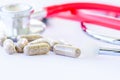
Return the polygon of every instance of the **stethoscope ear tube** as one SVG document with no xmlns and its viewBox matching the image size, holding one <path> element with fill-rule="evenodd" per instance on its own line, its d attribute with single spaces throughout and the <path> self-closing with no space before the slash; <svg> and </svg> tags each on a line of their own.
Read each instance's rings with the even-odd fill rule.
<svg viewBox="0 0 120 80">
<path fill-rule="evenodd" d="M 99 35 L 88 29 L 87 28 L 84 24 L 85 23 L 81 22 L 82 29 L 84 33 L 91 37 L 96 39 L 99 40 L 109 43 L 113 44 L 114 45 L 118 45 L 119 47 L 120 43 L 119 39 L 117 39 L 110 37 L 102 35 Z M 97 54 L 100 55 L 109 55 L 116 56 L 120 56 L 120 49 L 116 48 L 104 47 L 99 47 L 98 50 Z"/>
<path fill-rule="evenodd" d="M 84 24 L 84 22 L 81 22 L 81 27 L 83 32 L 89 36 L 98 40 L 99 40 L 109 43 L 116 45 L 120 45 L 120 40 L 118 39 L 107 36 L 102 35 L 98 34 L 97 34 L 93 31 L 89 30 Z"/>
<path fill-rule="evenodd" d="M 47 12 L 47 16 L 45 17 L 51 17 L 49 16 L 55 17 L 53 16 L 51 15 L 57 14 L 57 15 L 54 16 L 56 17 L 60 17 L 61 18 L 75 20 L 80 22 L 84 22 L 80 25 L 82 25 L 82 28 L 84 32 L 97 39 L 101 39 L 100 40 L 114 44 L 120 45 L 120 43 L 119 39 L 116 39 L 109 37 L 101 35 L 97 35 L 92 32 L 91 34 L 91 31 L 87 29 L 83 23 L 87 23 L 99 25 L 109 28 L 116 29 L 116 30 L 120 30 L 120 19 L 116 18 L 112 18 L 108 16 L 104 16 L 93 14 L 91 14 L 80 11 L 85 9 L 90 10 L 95 10 L 99 12 L 99 11 L 108 12 L 112 12 L 116 14 L 120 14 L 120 7 L 109 5 L 104 4 L 92 3 L 69 3 L 65 4 L 59 5 L 47 7 L 44 9 L 48 10 L 45 12 Z M 62 13 L 58 14 L 57 13 L 61 12 L 65 12 L 66 11 L 71 11 L 71 14 L 67 14 L 67 12 L 65 16 L 65 13 L 61 14 Z M 76 13 L 72 13 L 72 11 L 76 11 Z M 78 10 L 79 8 L 79 12 Z"/>
<path fill-rule="evenodd" d="M 73 10 L 77 12 L 77 14 L 69 14 L 65 13 L 67 14 L 63 13 L 64 14 L 61 13 L 54 16 L 52 17 L 57 17 L 71 20 L 75 20 L 76 21 L 89 23 L 103 26 L 104 27 L 110 28 L 118 30 L 120 30 L 120 24 L 119 26 L 120 22 L 120 19 L 107 16 L 99 15 L 95 14 L 91 14 L 78 10 L 80 11 L 75 10 Z"/>
<path fill-rule="evenodd" d="M 73 19 L 73 20 L 85 22 L 94 24 L 101 25 L 106 27 L 111 28 L 118 30 L 120 30 L 120 19 L 114 18 L 109 17 L 105 16 L 96 15 L 82 12 L 79 10 L 95 10 L 99 12 L 100 11 L 102 11 L 107 13 L 111 12 L 109 13 L 116 13 L 114 14 L 119 15 L 120 13 L 120 7 L 110 5 L 95 3 L 69 3 L 65 4 L 57 5 L 45 7 L 46 8 L 42 9 L 35 14 L 31 16 L 33 17 L 37 15 L 38 15 L 37 18 L 43 17 L 41 18 L 47 18 L 52 16 L 53 17 L 59 17 L 69 19 Z M 69 15 L 70 14 L 64 15 L 65 14 L 61 15 L 57 13 L 65 12 L 67 11 L 69 11 L 73 14 Z M 75 13 L 73 12 L 76 11 Z"/>
<path fill-rule="evenodd" d="M 100 48 L 98 54 L 101 55 L 111 55 L 116 56 L 120 56 L 120 50 L 119 49 L 109 48 Z"/>
<path fill-rule="evenodd" d="M 120 30 L 120 19 L 116 18 L 112 18 L 108 16 L 109 17 L 105 16 L 97 15 L 81 12 L 80 10 L 95 10 L 99 12 L 100 11 L 106 12 L 107 13 L 111 12 L 114 13 L 119 16 L 120 14 L 120 7 L 110 5 L 95 3 L 69 3 L 65 4 L 52 6 L 49 6 L 44 8 L 44 12 L 46 12 L 46 14 L 44 16 L 45 18 L 52 17 L 50 16 L 55 17 L 53 16 L 57 17 L 67 19 L 75 20 L 81 22 L 83 32 L 87 33 L 86 34 L 99 40 L 103 40 L 102 41 L 118 45 L 120 45 L 120 40 L 118 39 L 116 39 L 106 36 L 94 34 L 93 32 L 88 29 L 87 28 L 84 24 L 85 23 L 89 23 L 103 26 L 108 28 L 117 29 L 115 30 Z M 111 52 L 119 53 L 120 52 L 119 50 L 111 49 L 101 49 L 100 47 L 99 51 L 101 51 L 98 53 L 107 53 L 107 52 L 111 54 L 112 54 Z M 61 15 L 61 12 L 67 12 L 65 11 L 69 11 L 73 14 L 69 14 L 65 15 L 63 14 Z M 76 13 L 74 13 L 75 10 Z M 58 14 L 59 12 L 60 14 Z M 73 13 L 72 12 L 73 10 Z"/>
<path fill-rule="evenodd" d="M 120 7 L 118 7 L 110 5 L 95 3 L 84 3 L 80 2 L 82 3 L 70 3 L 58 5 L 50 6 L 43 8 L 47 11 L 47 15 L 45 16 L 50 16 L 54 14 L 56 14 L 62 12 L 73 10 L 83 9 L 96 10 L 100 10 L 108 12 L 111 12 L 120 13 Z"/>
</svg>

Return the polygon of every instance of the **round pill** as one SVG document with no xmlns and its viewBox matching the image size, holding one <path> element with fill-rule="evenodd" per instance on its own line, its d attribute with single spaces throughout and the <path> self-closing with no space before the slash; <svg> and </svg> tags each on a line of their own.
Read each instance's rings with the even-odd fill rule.
<svg viewBox="0 0 120 80">
<path fill-rule="evenodd" d="M 28 40 L 25 38 L 21 38 L 21 40 L 20 38 L 16 44 L 16 48 L 17 52 L 22 53 L 23 52 L 23 48 L 28 44 Z"/>
<path fill-rule="evenodd" d="M 3 47 L 7 53 L 12 54 L 17 52 L 15 48 L 15 45 L 13 41 L 9 39 L 6 39 L 3 44 Z"/>
</svg>

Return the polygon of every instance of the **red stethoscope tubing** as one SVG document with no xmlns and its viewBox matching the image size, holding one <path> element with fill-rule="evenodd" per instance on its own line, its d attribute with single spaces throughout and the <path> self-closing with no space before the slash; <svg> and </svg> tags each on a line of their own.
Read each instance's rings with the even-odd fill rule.
<svg viewBox="0 0 120 80">
<path fill-rule="evenodd" d="M 55 15 L 55 17 L 63 18 L 66 19 L 73 20 L 77 21 L 82 22 L 90 23 L 103 26 L 104 27 L 112 28 L 113 29 L 120 30 L 120 20 L 108 17 L 107 18 L 103 16 L 97 15 L 87 14 L 79 11 L 79 14 L 76 14 L 75 16 L 68 14 L 67 15 L 59 14 Z"/>
<path fill-rule="evenodd" d="M 63 18 L 68 19 L 79 21 L 84 22 L 95 24 L 101 25 L 106 27 L 118 30 L 120 30 L 120 19 L 115 18 L 111 18 L 108 16 L 109 17 L 104 16 L 106 17 L 100 15 L 96 15 L 87 13 L 87 14 L 83 12 L 79 11 L 76 10 L 82 10 L 80 9 L 84 10 L 85 9 L 90 10 L 103 11 L 108 12 L 112 12 L 118 15 L 119 13 L 120 15 L 120 7 L 109 5 L 104 4 L 92 3 L 69 3 L 65 4 L 59 5 L 47 7 L 45 8 L 47 11 L 47 15 L 46 17 L 54 16 Z M 69 15 L 65 15 L 63 14 L 64 15 L 58 14 L 56 13 L 65 12 L 67 11 L 76 11 L 75 15 L 74 13 L 70 15 L 68 14 Z M 58 15 L 53 15 L 56 14 Z"/>
<path fill-rule="evenodd" d="M 110 5 L 95 3 L 66 3 L 68 4 L 57 5 L 44 8 L 47 10 L 47 16 L 49 16 L 53 14 L 56 14 L 57 13 L 66 11 L 76 9 L 90 9 L 101 10 L 108 11 L 109 13 L 109 11 L 113 12 L 120 13 L 120 7 Z"/>
</svg>

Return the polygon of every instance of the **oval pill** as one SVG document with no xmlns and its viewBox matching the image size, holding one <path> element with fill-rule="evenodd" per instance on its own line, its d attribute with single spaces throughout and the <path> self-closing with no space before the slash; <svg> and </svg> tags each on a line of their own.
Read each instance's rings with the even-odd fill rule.
<svg viewBox="0 0 120 80">
<path fill-rule="evenodd" d="M 0 36 L 0 45 L 3 46 L 3 42 L 7 39 L 7 36 L 2 34 Z"/>
<path fill-rule="evenodd" d="M 27 55 L 41 55 L 46 54 L 50 51 L 50 47 L 48 43 L 40 43 L 38 44 L 34 44 L 25 46 L 24 49 L 24 53 Z"/>
<path fill-rule="evenodd" d="M 3 44 L 3 47 L 7 53 L 12 54 L 17 52 L 15 48 L 15 45 L 13 41 L 9 39 L 6 39 Z"/>
<path fill-rule="evenodd" d="M 81 53 L 80 49 L 69 45 L 57 44 L 53 47 L 53 52 L 57 53 L 56 54 L 70 57 L 75 57 L 73 58 L 78 57 L 79 57 Z"/>
<path fill-rule="evenodd" d="M 17 52 L 22 53 L 23 52 L 23 48 L 28 44 L 28 40 L 26 38 L 22 38 L 18 40 L 16 44 L 16 48 Z"/>
<path fill-rule="evenodd" d="M 43 37 L 39 34 L 29 34 L 27 35 L 21 35 L 17 37 L 18 41 L 20 38 L 25 38 L 29 41 L 32 41 Z"/>
</svg>

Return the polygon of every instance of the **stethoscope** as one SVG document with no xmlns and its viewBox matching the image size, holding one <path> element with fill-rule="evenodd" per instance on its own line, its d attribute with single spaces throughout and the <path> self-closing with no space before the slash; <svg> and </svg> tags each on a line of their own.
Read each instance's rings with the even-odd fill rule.
<svg viewBox="0 0 120 80">
<path fill-rule="evenodd" d="M 31 15 L 32 13 L 31 17 L 33 18 L 42 19 L 44 18 L 45 19 L 52 17 L 57 17 L 67 19 L 78 21 L 79 21 L 83 32 L 84 32 L 88 35 L 96 39 L 104 41 L 110 43 L 117 45 L 120 45 L 120 41 L 119 37 L 118 39 L 102 35 L 98 35 L 92 31 L 88 29 L 86 25 L 85 25 L 86 23 L 98 25 L 103 26 L 107 28 L 118 30 L 120 30 L 120 21 L 119 17 L 120 13 L 120 7 L 115 6 L 111 5 L 95 3 L 84 3 L 80 2 L 82 3 L 69 3 L 57 5 L 52 6 L 48 6 L 42 9 L 37 12 L 33 13 L 34 11 L 35 10 L 31 10 Z M 102 51 L 109 51 L 119 53 L 120 51 L 120 50 L 116 49 L 99 49 Z M 60 13 L 62 13 L 63 12 L 69 12 L 70 14 L 65 15 Z M 100 14 L 105 14 L 109 15 L 109 14 L 113 16 L 109 17 L 111 16 L 102 15 Z M 97 12 L 100 15 L 95 14 L 93 14 Z"/>
<path fill-rule="evenodd" d="M 67 19 L 78 21 L 80 22 L 81 26 L 82 29 L 84 33 L 85 33 L 89 36 L 102 41 L 113 44 L 118 45 L 120 45 L 120 39 L 114 38 L 111 37 L 98 34 L 98 35 L 92 31 L 88 29 L 86 25 L 85 24 L 87 23 L 103 26 L 107 28 L 115 29 L 116 30 L 120 30 L 120 21 L 119 17 L 120 11 L 120 7 L 110 5 L 94 3 L 68 3 L 66 4 L 58 5 L 46 7 L 39 12 L 37 14 L 41 15 L 39 16 L 45 18 L 53 17 L 57 17 Z M 104 48 L 100 48 L 99 51 L 102 54 L 106 54 L 119 55 L 120 50 L 118 49 Z M 111 12 L 112 16 L 113 17 L 102 15 L 98 15 L 94 14 L 94 12 L 105 14 L 109 15 Z M 62 12 L 66 12 L 67 11 L 69 11 L 70 14 L 66 14 L 66 16 L 64 13 L 62 14 L 58 14 Z M 85 10 L 88 11 L 88 12 L 83 11 Z M 91 11 L 92 13 L 90 13 Z"/>
<path fill-rule="evenodd" d="M 92 3 L 68 3 L 66 4 L 58 5 L 46 7 L 40 11 L 33 15 L 37 15 L 35 14 L 40 15 L 36 17 L 39 18 L 44 18 L 55 17 L 59 17 L 61 18 L 75 20 L 81 22 L 82 30 L 89 35 L 96 38 L 97 39 L 104 40 L 102 41 L 108 42 L 110 43 L 119 45 L 120 44 L 119 39 L 113 39 L 109 37 L 105 36 L 101 37 L 98 37 L 103 35 L 99 35 L 97 38 L 97 35 L 96 37 L 94 33 L 90 33 L 91 31 L 87 29 L 87 27 L 83 24 L 87 23 L 99 25 L 109 28 L 116 29 L 116 30 L 120 30 L 120 19 L 116 17 L 119 17 L 120 11 L 120 7 L 109 5 L 104 4 Z M 82 10 L 97 11 L 99 12 L 97 13 L 103 12 L 107 14 L 108 13 L 112 13 L 114 14 L 113 17 L 101 15 L 92 14 L 88 13 L 82 12 Z M 72 13 L 70 14 L 65 15 L 63 14 L 58 14 L 56 13 L 64 12 L 66 11 L 70 11 Z M 108 38 L 109 39 L 104 39 L 104 37 Z"/>
</svg>

